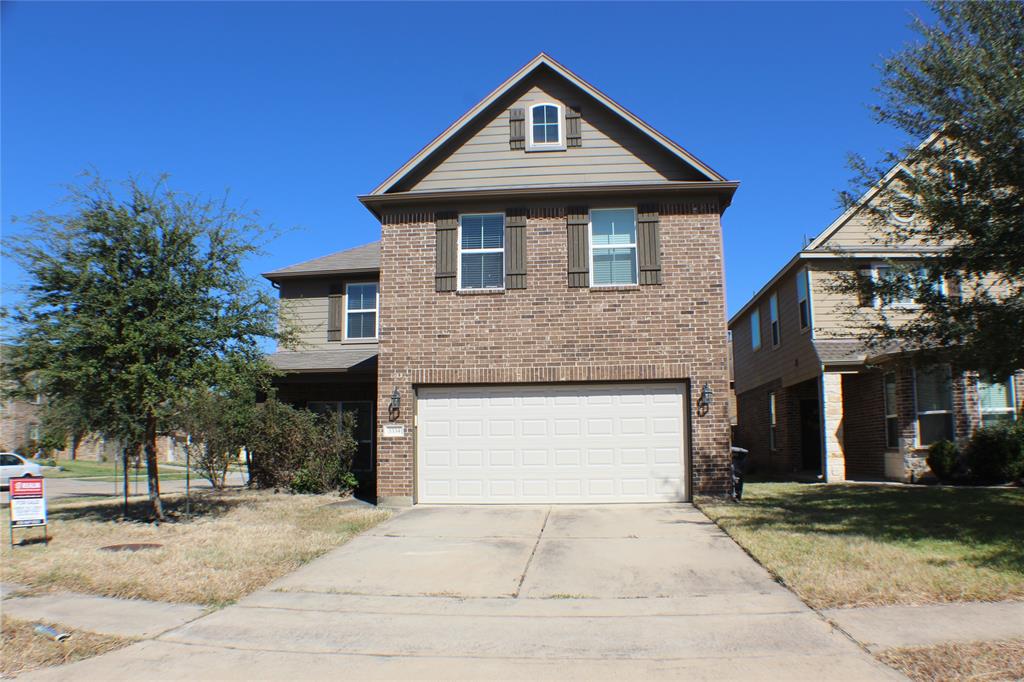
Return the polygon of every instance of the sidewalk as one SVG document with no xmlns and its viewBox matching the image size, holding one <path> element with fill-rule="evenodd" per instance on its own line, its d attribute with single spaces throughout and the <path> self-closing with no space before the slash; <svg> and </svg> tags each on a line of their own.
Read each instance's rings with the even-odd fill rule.
<svg viewBox="0 0 1024 682">
<path fill-rule="evenodd" d="M 821 614 L 832 623 L 843 630 L 873 653 L 895 648 L 926 646 L 951 642 L 991 641 L 1024 638 L 1024 602 L 970 602 L 937 605 L 870 607 L 821 610 Z"/>
</svg>

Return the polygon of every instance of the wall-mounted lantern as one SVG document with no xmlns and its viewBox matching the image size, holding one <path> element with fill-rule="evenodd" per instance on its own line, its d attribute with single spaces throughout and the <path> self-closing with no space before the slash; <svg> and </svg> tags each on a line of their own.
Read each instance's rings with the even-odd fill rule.
<svg viewBox="0 0 1024 682">
<path fill-rule="evenodd" d="M 698 415 L 702 416 L 707 413 L 713 401 L 714 393 L 709 384 L 705 382 L 700 392 L 697 403 L 698 411 Z"/>
<path fill-rule="evenodd" d="M 399 391 L 396 385 L 391 395 L 389 406 L 389 416 L 392 421 L 397 420 L 400 415 L 400 405 L 401 399 Z"/>
</svg>

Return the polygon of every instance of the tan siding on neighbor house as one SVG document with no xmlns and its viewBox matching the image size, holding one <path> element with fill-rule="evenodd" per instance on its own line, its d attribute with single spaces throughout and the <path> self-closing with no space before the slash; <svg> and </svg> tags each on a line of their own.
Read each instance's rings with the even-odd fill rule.
<svg viewBox="0 0 1024 682">
<path fill-rule="evenodd" d="M 889 228 L 877 222 L 877 217 L 864 208 L 857 208 L 831 236 L 819 245 L 818 250 L 827 250 L 834 247 L 868 247 L 886 244 L 886 236 Z M 879 207 L 882 201 L 888 201 L 889 193 L 884 192 L 872 198 L 867 204 L 873 208 Z M 920 240 L 916 240 L 894 244 L 902 247 L 910 247 L 921 244 Z M 905 225 L 912 227 L 919 227 L 920 223 L 913 218 Z M 895 217 L 889 218 L 893 225 L 903 225 Z"/>
<path fill-rule="evenodd" d="M 820 366 L 812 344 L 810 330 L 800 330 L 796 288 L 796 274 L 800 269 L 795 269 L 757 300 L 760 311 L 761 333 L 761 348 L 756 351 L 752 350 L 750 325 L 751 317 L 749 311 L 734 323 L 732 330 L 733 334 L 735 373 L 735 390 L 738 395 L 776 379 L 781 379 L 783 387 L 815 377 L 820 371 Z M 771 344 L 769 298 L 774 291 L 778 296 L 781 344 L 773 349 Z"/>
<path fill-rule="evenodd" d="M 376 281 L 375 274 L 361 277 L 343 278 L 339 277 L 327 278 L 299 278 L 282 281 L 280 287 L 280 313 L 282 318 L 291 321 L 298 329 L 298 345 L 288 350 L 312 350 L 335 349 L 351 341 L 328 341 L 328 296 L 332 293 L 343 293 L 345 282 L 369 282 Z"/>
<path fill-rule="evenodd" d="M 539 76 L 532 87 L 496 112 L 491 119 L 428 171 L 404 189 L 415 191 L 503 187 L 604 184 L 622 182 L 653 182 L 703 179 L 700 174 L 656 144 L 628 123 L 596 102 L 588 99 L 566 83 L 551 76 Z M 525 109 L 529 128 L 529 106 L 547 102 L 560 104 L 564 113 L 566 105 L 582 107 L 582 146 L 558 151 L 530 151 L 528 128 L 526 150 L 511 150 L 509 142 L 509 109 L 519 107 Z"/>
</svg>

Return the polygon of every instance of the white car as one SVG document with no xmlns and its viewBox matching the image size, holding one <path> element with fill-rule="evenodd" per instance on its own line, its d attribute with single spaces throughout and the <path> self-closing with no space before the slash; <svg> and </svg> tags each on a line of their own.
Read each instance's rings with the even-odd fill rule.
<svg viewBox="0 0 1024 682">
<path fill-rule="evenodd" d="M 0 454 L 0 487 L 9 487 L 9 478 L 34 477 L 41 477 L 43 474 L 42 469 L 39 465 L 29 461 L 21 456 L 14 453 L 5 452 Z"/>
</svg>

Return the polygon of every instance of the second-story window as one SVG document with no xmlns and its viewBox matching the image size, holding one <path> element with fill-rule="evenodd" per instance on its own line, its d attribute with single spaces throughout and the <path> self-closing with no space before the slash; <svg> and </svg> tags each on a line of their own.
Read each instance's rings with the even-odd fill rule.
<svg viewBox="0 0 1024 682">
<path fill-rule="evenodd" d="M 349 340 L 360 339 L 372 339 L 377 338 L 378 284 L 374 282 L 368 283 L 348 283 L 345 288 L 345 327 L 344 338 Z"/>
<path fill-rule="evenodd" d="M 771 337 L 772 347 L 778 347 L 781 342 L 781 335 L 779 319 L 778 298 L 776 292 L 770 295 L 769 304 Z"/>
<path fill-rule="evenodd" d="M 636 211 L 630 207 L 623 209 L 594 209 L 590 213 L 591 270 L 594 286 L 636 285 L 638 268 L 637 259 L 637 234 Z"/>
<path fill-rule="evenodd" d="M 534 105 L 530 109 L 530 137 L 531 147 L 561 147 L 563 143 L 561 133 L 561 111 L 558 105 L 547 103 Z"/>
<path fill-rule="evenodd" d="M 459 279 L 458 288 L 463 290 L 500 289 L 504 288 L 504 242 L 505 214 L 468 214 L 460 216 L 459 259 Z"/>
<path fill-rule="evenodd" d="M 797 296 L 801 330 L 806 330 L 810 328 L 811 322 L 811 314 L 808 290 L 808 272 L 806 267 L 797 273 Z"/>
<path fill-rule="evenodd" d="M 760 310 L 756 308 L 750 313 L 751 343 L 752 350 L 756 351 L 761 348 Z"/>
</svg>

